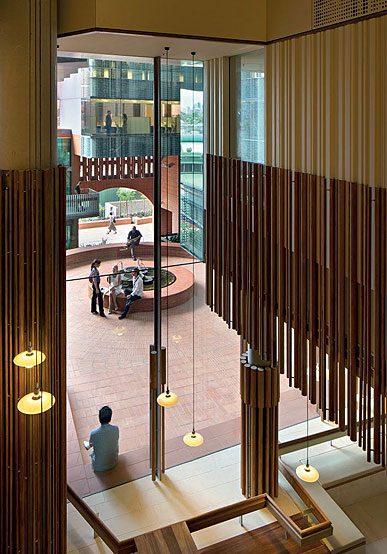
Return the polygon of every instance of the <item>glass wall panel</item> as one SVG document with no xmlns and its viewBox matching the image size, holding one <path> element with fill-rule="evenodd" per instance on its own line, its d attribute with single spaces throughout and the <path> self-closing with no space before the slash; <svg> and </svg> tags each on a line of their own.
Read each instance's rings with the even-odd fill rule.
<svg viewBox="0 0 387 554">
<path fill-rule="evenodd" d="M 247 161 L 259 163 L 264 163 L 265 130 L 264 111 L 264 49 L 261 48 L 252 52 L 230 58 L 231 108 L 231 140 L 232 156 Z"/>
<path fill-rule="evenodd" d="M 180 166 L 180 237 L 182 246 L 189 252 L 193 254 L 199 259 L 203 259 L 204 221 L 203 216 L 204 212 L 203 131 L 203 121 L 204 117 L 203 104 L 203 66 L 202 62 L 196 62 L 194 68 L 190 65 L 185 65 L 191 76 L 189 83 L 185 83 L 184 87 L 191 85 L 193 89 L 182 88 L 181 93 L 181 143 Z"/>
<path fill-rule="evenodd" d="M 79 209 L 66 224 L 66 241 L 71 247 L 67 253 L 67 362 L 68 426 L 67 464 L 69 484 L 80 494 L 88 494 L 111 487 L 149 473 L 149 347 L 153 342 L 153 179 L 151 165 L 147 164 L 140 177 L 109 179 L 93 174 L 89 180 L 80 180 L 80 193 L 73 195 L 73 204 Z M 81 176 L 80 165 L 86 156 L 100 158 L 92 162 L 102 166 L 109 156 L 153 156 L 153 60 L 99 60 L 83 58 L 81 63 L 75 59 L 63 62 L 60 73 L 65 78 L 58 84 L 59 120 L 61 128 L 72 130 L 73 172 Z M 113 410 L 112 423 L 119 428 L 119 460 L 114 469 L 106 472 L 92 471 L 90 451 L 83 444 L 89 440 L 91 430 L 99 428 L 99 409 L 106 404 Z M 142 298 L 133 304 L 124 320 L 119 318 L 126 304 L 126 296 L 133 287 L 133 269 L 139 266 L 144 277 L 144 293 Z M 99 302 L 92 306 L 93 283 L 89 281 L 91 262 L 99 258 L 100 288 L 106 317 L 101 317 Z M 142 235 L 139 244 L 130 249 L 125 245 L 134 224 Z M 58 141 L 58 162 L 65 165 L 70 161 L 63 142 Z M 177 107 L 171 113 L 171 134 L 179 130 Z M 115 295 L 112 286 L 111 274 L 117 272 L 121 281 Z M 87 209 L 96 195 L 97 212 L 88 218 Z M 78 236 L 79 248 L 74 248 L 73 236 Z M 68 109 L 68 98 L 75 99 Z M 180 141 L 178 137 L 176 156 L 179 152 Z M 139 161 L 133 170 L 139 172 Z M 115 220 L 111 226 L 111 210 Z"/>
<path fill-rule="evenodd" d="M 72 141 L 71 137 L 57 137 L 57 164 L 67 167 L 66 176 L 66 195 L 71 194 L 71 141 Z"/>
</svg>

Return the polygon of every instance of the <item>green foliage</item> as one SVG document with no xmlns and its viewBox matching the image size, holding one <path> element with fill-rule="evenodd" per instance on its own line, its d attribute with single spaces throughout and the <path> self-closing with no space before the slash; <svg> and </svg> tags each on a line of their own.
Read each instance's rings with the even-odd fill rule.
<svg viewBox="0 0 387 554">
<path fill-rule="evenodd" d="M 120 201 L 127 201 L 134 200 L 136 197 L 136 191 L 128 189 L 118 189 L 117 192 L 117 197 L 118 197 Z"/>
</svg>

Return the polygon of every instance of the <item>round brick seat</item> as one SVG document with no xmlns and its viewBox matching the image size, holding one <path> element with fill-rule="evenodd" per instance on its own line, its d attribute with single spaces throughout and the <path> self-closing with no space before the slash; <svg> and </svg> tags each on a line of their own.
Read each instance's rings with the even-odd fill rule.
<svg viewBox="0 0 387 554">
<path fill-rule="evenodd" d="M 167 287 L 161 289 L 161 309 L 166 309 L 168 302 L 168 307 L 172 308 L 185 302 L 192 297 L 193 289 L 193 276 L 190 271 L 183 267 L 174 267 L 169 270 L 175 275 L 175 281 Z M 152 311 L 154 302 L 154 290 L 149 291 L 144 291 L 143 296 L 131 305 L 129 313 Z M 123 311 L 126 302 L 126 298 L 123 291 L 117 297 L 118 310 Z M 104 307 L 108 309 L 109 301 L 108 295 L 104 295 Z M 89 283 L 89 297 L 92 297 L 92 287 Z M 104 278 L 100 288 L 107 288 L 104 284 Z M 151 267 L 153 264 L 147 262 Z M 167 296 L 167 289 L 168 287 L 168 299 Z"/>
</svg>

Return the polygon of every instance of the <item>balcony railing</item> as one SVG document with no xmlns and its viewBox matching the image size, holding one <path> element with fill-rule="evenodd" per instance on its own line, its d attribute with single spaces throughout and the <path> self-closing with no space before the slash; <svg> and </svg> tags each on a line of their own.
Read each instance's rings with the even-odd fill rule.
<svg viewBox="0 0 387 554">
<path fill-rule="evenodd" d="M 153 177 L 153 156 L 134 156 L 132 157 L 94 158 L 88 158 L 82 157 L 80 160 L 80 181 L 91 181 L 95 180 L 99 181 L 109 179 L 132 179 Z"/>
<path fill-rule="evenodd" d="M 88 217 L 95 217 L 99 215 L 99 193 L 93 191 L 91 192 L 78 194 L 68 195 L 66 197 L 66 219 L 76 219 Z"/>
</svg>

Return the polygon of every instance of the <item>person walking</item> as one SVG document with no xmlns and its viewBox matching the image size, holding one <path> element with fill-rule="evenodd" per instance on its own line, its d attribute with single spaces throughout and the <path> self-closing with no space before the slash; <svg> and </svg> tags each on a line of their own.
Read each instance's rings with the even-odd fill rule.
<svg viewBox="0 0 387 554">
<path fill-rule="evenodd" d="M 115 234 L 117 234 L 117 230 L 115 224 L 115 217 L 113 213 L 113 211 L 111 208 L 109 219 L 109 224 L 107 234 L 108 234 L 112 231 L 114 231 Z"/>
<path fill-rule="evenodd" d="M 118 310 L 117 300 L 117 296 L 121 291 L 121 275 L 118 271 L 118 266 L 117 264 L 112 267 L 112 274 L 107 277 L 107 280 L 109 284 L 109 289 L 105 294 L 109 294 L 109 314 L 112 314 L 113 312 Z"/>
<path fill-rule="evenodd" d="M 91 314 L 98 314 L 96 307 L 97 300 L 98 298 L 99 314 L 102 317 L 106 317 L 104 312 L 103 301 L 103 296 L 100 287 L 100 280 L 99 268 L 101 264 L 101 260 L 95 259 L 91 265 L 91 270 L 89 280 L 92 284 L 92 288 L 91 309 Z"/>
<path fill-rule="evenodd" d="M 143 280 L 140 274 L 140 272 L 136 267 L 133 271 L 133 289 L 125 289 L 124 292 L 127 299 L 125 307 L 122 313 L 118 319 L 124 319 L 126 316 L 132 303 L 133 303 L 141 298 L 143 293 Z"/>
</svg>

